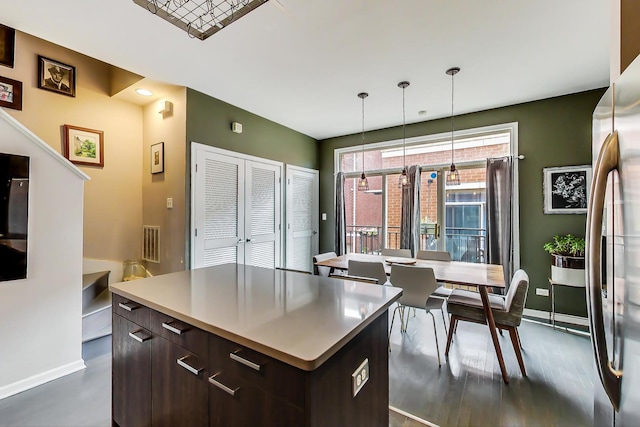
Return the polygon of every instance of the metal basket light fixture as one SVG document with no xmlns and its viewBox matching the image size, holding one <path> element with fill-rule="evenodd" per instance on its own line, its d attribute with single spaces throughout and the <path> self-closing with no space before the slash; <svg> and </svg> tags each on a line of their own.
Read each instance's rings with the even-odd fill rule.
<svg viewBox="0 0 640 427">
<path fill-rule="evenodd" d="M 183 30 L 192 38 L 204 40 L 270 0 L 132 0 L 138 5 Z"/>
</svg>

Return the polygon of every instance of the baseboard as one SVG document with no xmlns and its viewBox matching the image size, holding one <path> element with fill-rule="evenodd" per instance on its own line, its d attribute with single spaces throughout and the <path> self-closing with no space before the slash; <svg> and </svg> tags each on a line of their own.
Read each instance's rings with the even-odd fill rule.
<svg viewBox="0 0 640 427">
<path fill-rule="evenodd" d="M 584 317 L 569 315 L 568 314 L 556 313 L 555 316 L 555 321 L 567 324 L 570 324 L 582 326 L 589 326 L 588 318 Z M 550 317 L 550 312 L 539 310 L 529 309 L 525 308 L 522 315 L 534 318 L 543 319 L 549 321 Z"/>
<path fill-rule="evenodd" d="M 0 387 L 0 400 L 43 384 L 70 374 L 86 368 L 83 358 L 79 360 L 59 367 L 4 386 Z"/>
</svg>

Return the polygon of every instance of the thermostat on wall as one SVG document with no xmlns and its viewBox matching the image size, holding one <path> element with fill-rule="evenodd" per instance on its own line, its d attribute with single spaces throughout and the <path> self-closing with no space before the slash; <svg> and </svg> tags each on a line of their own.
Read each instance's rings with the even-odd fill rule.
<svg viewBox="0 0 640 427">
<path fill-rule="evenodd" d="M 232 127 L 231 127 L 233 132 L 238 134 L 242 133 L 242 124 L 237 122 L 232 122 Z"/>
</svg>

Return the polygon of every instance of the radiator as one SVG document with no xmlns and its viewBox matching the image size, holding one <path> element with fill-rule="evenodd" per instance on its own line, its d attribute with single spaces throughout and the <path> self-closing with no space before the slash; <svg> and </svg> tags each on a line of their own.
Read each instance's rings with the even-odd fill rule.
<svg viewBox="0 0 640 427">
<path fill-rule="evenodd" d="M 143 225 L 143 259 L 149 262 L 158 263 L 160 262 L 160 226 Z"/>
</svg>

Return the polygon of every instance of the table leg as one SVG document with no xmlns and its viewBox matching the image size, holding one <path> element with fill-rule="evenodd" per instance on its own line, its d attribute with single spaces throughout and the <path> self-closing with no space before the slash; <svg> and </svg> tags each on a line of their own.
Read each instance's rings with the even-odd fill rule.
<svg viewBox="0 0 640 427">
<path fill-rule="evenodd" d="M 487 290 L 485 286 L 479 286 L 478 288 L 483 305 L 484 312 L 486 317 L 492 339 L 500 367 L 504 383 L 508 385 L 509 381 L 500 345 L 498 340 L 495 323 L 492 311 L 490 307 L 490 304 Z"/>
</svg>

